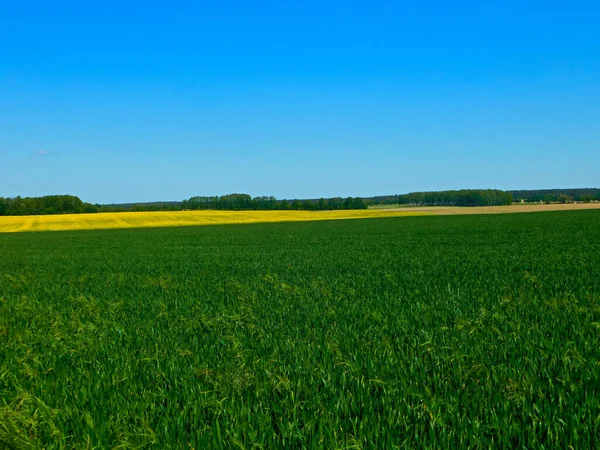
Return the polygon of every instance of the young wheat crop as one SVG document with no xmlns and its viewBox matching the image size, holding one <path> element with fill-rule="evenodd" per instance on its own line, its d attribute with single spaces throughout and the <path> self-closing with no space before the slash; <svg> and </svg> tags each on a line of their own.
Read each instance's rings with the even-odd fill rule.
<svg viewBox="0 0 600 450">
<path fill-rule="evenodd" d="M 0 242 L 0 444 L 2 448 L 236 448 L 594 448 L 600 432 L 600 211 L 581 211 L 514 215 L 419 217 L 245 225 L 1 234 Z"/>
</svg>

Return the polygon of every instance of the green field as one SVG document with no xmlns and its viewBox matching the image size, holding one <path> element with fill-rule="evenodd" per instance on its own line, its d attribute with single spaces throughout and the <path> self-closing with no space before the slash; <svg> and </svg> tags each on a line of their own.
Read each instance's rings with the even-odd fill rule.
<svg viewBox="0 0 600 450">
<path fill-rule="evenodd" d="M 315 222 L 121 230 L 0 234 L 0 448 L 198 448 L 569 448 L 594 448 L 600 435 L 600 210 L 509 215 L 416 217 Z"/>
</svg>

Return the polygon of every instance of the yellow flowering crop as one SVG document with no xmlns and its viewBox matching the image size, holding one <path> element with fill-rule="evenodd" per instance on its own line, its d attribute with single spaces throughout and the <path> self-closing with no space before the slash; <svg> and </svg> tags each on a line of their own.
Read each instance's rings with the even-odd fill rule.
<svg viewBox="0 0 600 450">
<path fill-rule="evenodd" d="M 294 211 L 219 211 L 215 210 L 201 211 L 134 212 L 52 215 L 30 216 L 12 216 L 0 217 L 0 232 L 102 229 L 133 228 L 184 226 L 220 224 L 229 224 L 323 220 L 426 215 L 426 212 L 382 210 L 376 210 Z"/>
</svg>

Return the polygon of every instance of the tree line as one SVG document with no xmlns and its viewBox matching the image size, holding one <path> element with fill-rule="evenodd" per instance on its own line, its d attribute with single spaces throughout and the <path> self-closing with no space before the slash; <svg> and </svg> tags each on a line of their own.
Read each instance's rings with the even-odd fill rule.
<svg viewBox="0 0 600 450">
<path fill-rule="evenodd" d="M 511 191 L 512 194 L 515 201 L 522 202 L 534 202 L 538 203 L 542 202 L 547 203 L 569 203 L 574 201 L 579 202 L 585 202 L 600 201 L 600 189 L 594 188 L 582 188 L 580 189 L 556 189 L 534 190 L 521 190 Z"/>
<path fill-rule="evenodd" d="M 512 193 L 500 190 L 450 190 L 446 191 L 414 192 L 406 194 L 372 197 L 367 201 L 371 204 L 394 204 L 408 206 L 486 206 L 509 205 L 513 202 Z"/>
<path fill-rule="evenodd" d="M 331 210 L 366 209 L 367 205 L 363 199 L 359 197 L 349 197 L 345 198 L 337 197 L 331 198 L 309 199 L 302 200 L 298 199 L 290 200 L 285 199 L 279 200 L 272 196 L 251 197 L 249 194 L 231 194 L 222 196 L 195 196 L 182 202 L 182 209 L 187 210 L 202 210 L 206 209 L 225 210 Z"/>
<path fill-rule="evenodd" d="M 133 203 L 96 205 L 97 209 L 97 212 L 124 212 L 133 211 L 137 212 L 146 211 L 177 211 L 182 210 L 182 202 L 178 201 L 171 201 L 167 202 L 155 202 Z"/>
<path fill-rule="evenodd" d="M 594 188 L 577 189 L 523 190 L 512 191 L 492 190 L 461 190 L 418 192 L 404 194 L 369 197 L 340 197 L 313 199 L 277 199 L 272 196 L 251 197 L 249 194 L 237 193 L 220 196 L 195 196 L 180 202 L 162 202 L 111 204 L 104 205 L 87 203 L 72 195 L 54 195 L 39 197 L 28 197 L 0 198 L 0 215 L 32 215 L 135 211 L 219 210 L 336 210 L 365 209 L 371 205 L 436 206 L 485 206 L 510 205 L 513 201 L 557 203 L 600 201 L 600 189 Z"/>
<path fill-rule="evenodd" d="M 198 196 L 179 202 L 154 202 L 144 203 L 112 204 L 103 205 L 86 203 L 76 196 L 68 195 L 55 195 L 39 197 L 22 197 L 6 198 L 0 197 L 0 216 L 7 215 L 40 215 L 138 211 L 167 211 L 192 210 L 313 210 L 367 209 L 367 205 L 362 198 L 355 197 L 339 198 L 341 197 L 300 200 L 279 200 L 271 196 L 252 197 L 247 194 L 229 194 L 222 196 Z"/>
<path fill-rule="evenodd" d="M 97 206 L 84 202 L 76 196 L 68 195 L 51 195 L 40 197 L 29 197 L 23 198 L 18 196 L 13 198 L 6 198 L 0 197 L 0 215 L 40 215 L 57 214 L 90 213 L 97 212 Z"/>
</svg>

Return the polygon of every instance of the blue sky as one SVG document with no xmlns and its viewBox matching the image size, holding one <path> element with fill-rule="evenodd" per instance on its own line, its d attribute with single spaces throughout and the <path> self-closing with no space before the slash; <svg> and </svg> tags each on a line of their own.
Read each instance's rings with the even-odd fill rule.
<svg viewBox="0 0 600 450">
<path fill-rule="evenodd" d="M 600 9 L 598 1 L 468 1 L 390 2 L 316 1 L 200 2 L 196 1 L 92 2 L 58 1 L 0 1 L 0 196 L 36 196 L 61 193 L 77 194 L 85 201 L 101 203 L 164 200 L 238 192 L 282 198 L 379 195 L 424 190 L 471 188 L 511 189 L 600 186 Z"/>
</svg>

